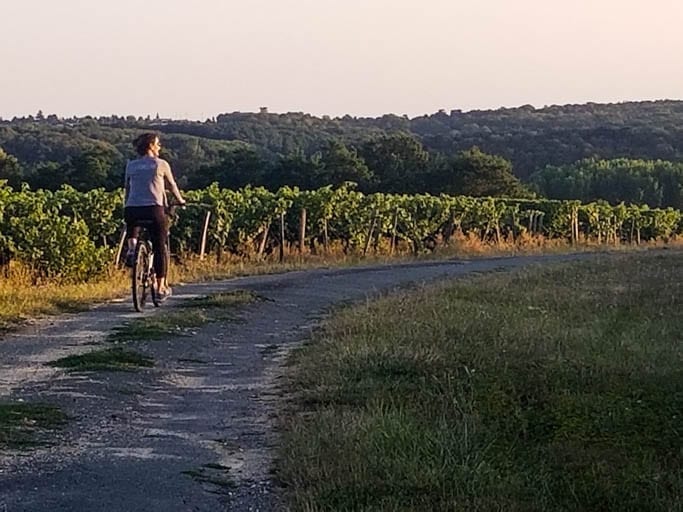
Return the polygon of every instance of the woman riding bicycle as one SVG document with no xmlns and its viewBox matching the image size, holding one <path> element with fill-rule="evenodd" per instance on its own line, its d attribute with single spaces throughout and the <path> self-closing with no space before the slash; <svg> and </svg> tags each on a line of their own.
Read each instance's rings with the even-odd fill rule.
<svg viewBox="0 0 683 512">
<path fill-rule="evenodd" d="M 167 282 L 167 259 L 168 219 L 166 215 L 167 200 L 165 191 L 166 183 L 180 206 L 185 203 L 176 184 L 169 163 L 159 157 L 161 146 L 158 133 L 143 133 L 132 142 L 140 158 L 128 162 L 125 173 L 125 199 L 124 216 L 128 241 L 128 253 L 126 259 L 126 266 L 132 266 L 140 227 L 135 224 L 141 221 L 151 221 L 150 235 L 156 256 L 153 261 L 159 297 L 163 300 L 172 294 Z"/>
</svg>

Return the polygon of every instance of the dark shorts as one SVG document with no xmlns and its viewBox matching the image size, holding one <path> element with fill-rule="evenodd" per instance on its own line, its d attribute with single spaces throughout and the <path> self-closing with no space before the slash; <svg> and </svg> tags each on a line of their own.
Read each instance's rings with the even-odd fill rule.
<svg viewBox="0 0 683 512">
<path fill-rule="evenodd" d="M 124 219 L 126 223 L 127 238 L 138 238 L 140 230 L 139 223 L 141 221 L 151 222 L 148 228 L 150 232 L 151 239 L 155 254 L 154 262 L 155 272 L 157 277 L 165 277 L 167 273 L 166 263 L 167 261 L 167 248 L 169 223 L 163 206 L 145 206 L 141 207 L 124 207 Z"/>
</svg>

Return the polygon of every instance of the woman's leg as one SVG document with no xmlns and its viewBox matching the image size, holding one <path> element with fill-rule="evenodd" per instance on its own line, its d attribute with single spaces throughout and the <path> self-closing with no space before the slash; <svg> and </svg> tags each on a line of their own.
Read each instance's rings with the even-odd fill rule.
<svg viewBox="0 0 683 512">
<path fill-rule="evenodd" d="M 126 265 L 132 265 L 132 256 L 135 250 L 140 228 L 134 224 L 137 221 L 141 219 L 141 212 L 139 208 L 135 207 L 126 207 L 124 210 L 124 220 L 126 224 L 126 233 L 128 254 L 126 254 Z"/>
<path fill-rule="evenodd" d="M 166 280 L 167 270 L 167 259 L 168 221 L 163 206 L 154 207 L 154 224 L 151 231 L 154 254 L 154 267 L 157 280 L 157 286 L 160 291 L 166 290 L 168 287 Z"/>
</svg>

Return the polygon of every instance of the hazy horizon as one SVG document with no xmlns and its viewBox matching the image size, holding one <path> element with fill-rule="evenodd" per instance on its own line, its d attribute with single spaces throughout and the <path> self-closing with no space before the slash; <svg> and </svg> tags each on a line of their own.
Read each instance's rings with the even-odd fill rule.
<svg viewBox="0 0 683 512">
<path fill-rule="evenodd" d="M 158 113 L 150 114 L 151 113 L 137 114 L 124 113 L 94 114 L 89 113 L 77 114 L 60 114 L 38 110 L 45 117 L 54 113 L 60 119 L 83 118 L 90 117 L 94 118 L 115 116 L 124 118 L 130 116 L 155 119 L 158 114 L 160 120 L 195 121 L 202 122 L 216 117 L 220 115 L 239 114 L 260 114 L 260 109 L 218 112 L 203 118 L 195 118 L 164 116 Z M 385 115 L 395 115 L 399 117 L 406 117 L 410 120 L 435 114 L 440 110 L 409 116 L 405 114 L 398 114 L 390 112 L 373 115 L 365 115 L 343 114 L 339 115 L 319 114 L 302 111 L 277 111 L 267 108 L 267 113 L 276 115 L 299 114 L 309 115 L 318 118 L 340 119 L 349 116 L 356 119 L 369 118 L 379 118 Z M 531 105 L 536 110 L 554 107 L 562 107 L 579 106 L 591 104 L 602 105 L 616 105 L 632 103 L 663 102 L 671 101 L 676 102 L 683 102 L 682 99 L 660 98 L 645 100 L 627 100 L 615 102 L 602 102 L 588 101 L 581 103 L 571 103 L 544 105 L 540 106 Z M 462 109 L 439 109 L 448 115 L 453 110 L 458 110 L 466 114 L 473 112 L 491 112 L 504 109 L 515 109 L 523 107 L 531 104 L 504 106 L 486 108 Z M 35 112 L 7 117 L 0 116 L 1 121 L 10 121 L 14 118 L 20 119 L 35 115 L 39 112 Z"/>
<path fill-rule="evenodd" d="M 42 113 L 67 117 L 127 115 L 200 120 L 231 112 L 256 112 L 263 106 L 273 113 L 302 112 L 319 117 L 377 117 L 388 113 L 412 118 L 445 110 L 491 110 L 531 105 L 537 108 L 555 105 L 682 99 L 683 95 L 683 68 L 674 60 L 683 46 L 683 3 L 672 0 L 577 1 L 563 5 L 541 0 L 488 0 L 460 5 L 452 0 L 425 0 L 419 3 L 403 0 L 254 0 L 248 4 L 230 0 L 207 0 L 193 7 L 183 0 L 149 0 L 142 5 L 131 0 L 102 4 L 77 0 L 24 0 L 3 6 L 2 27 L 6 42 L 0 49 L 0 58 L 5 70 L 0 77 L 0 118 L 9 119 Z"/>
</svg>

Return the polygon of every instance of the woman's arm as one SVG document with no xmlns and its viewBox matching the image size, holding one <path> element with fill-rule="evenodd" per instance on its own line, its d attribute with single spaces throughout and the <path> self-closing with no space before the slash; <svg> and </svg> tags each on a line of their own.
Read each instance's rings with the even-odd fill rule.
<svg viewBox="0 0 683 512">
<path fill-rule="evenodd" d="M 164 168 L 164 177 L 168 185 L 171 192 L 174 196 L 179 204 L 184 204 L 185 202 L 178 188 L 173 175 L 170 165 L 164 160 L 165 165 Z"/>
<path fill-rule="evenodd" d="M 127 203 L 130 192 L 130 178 L 128 170 L 128 163 L 126 166 L 124 181 L 124 207 L 126 203 Z"/>
</svg>

